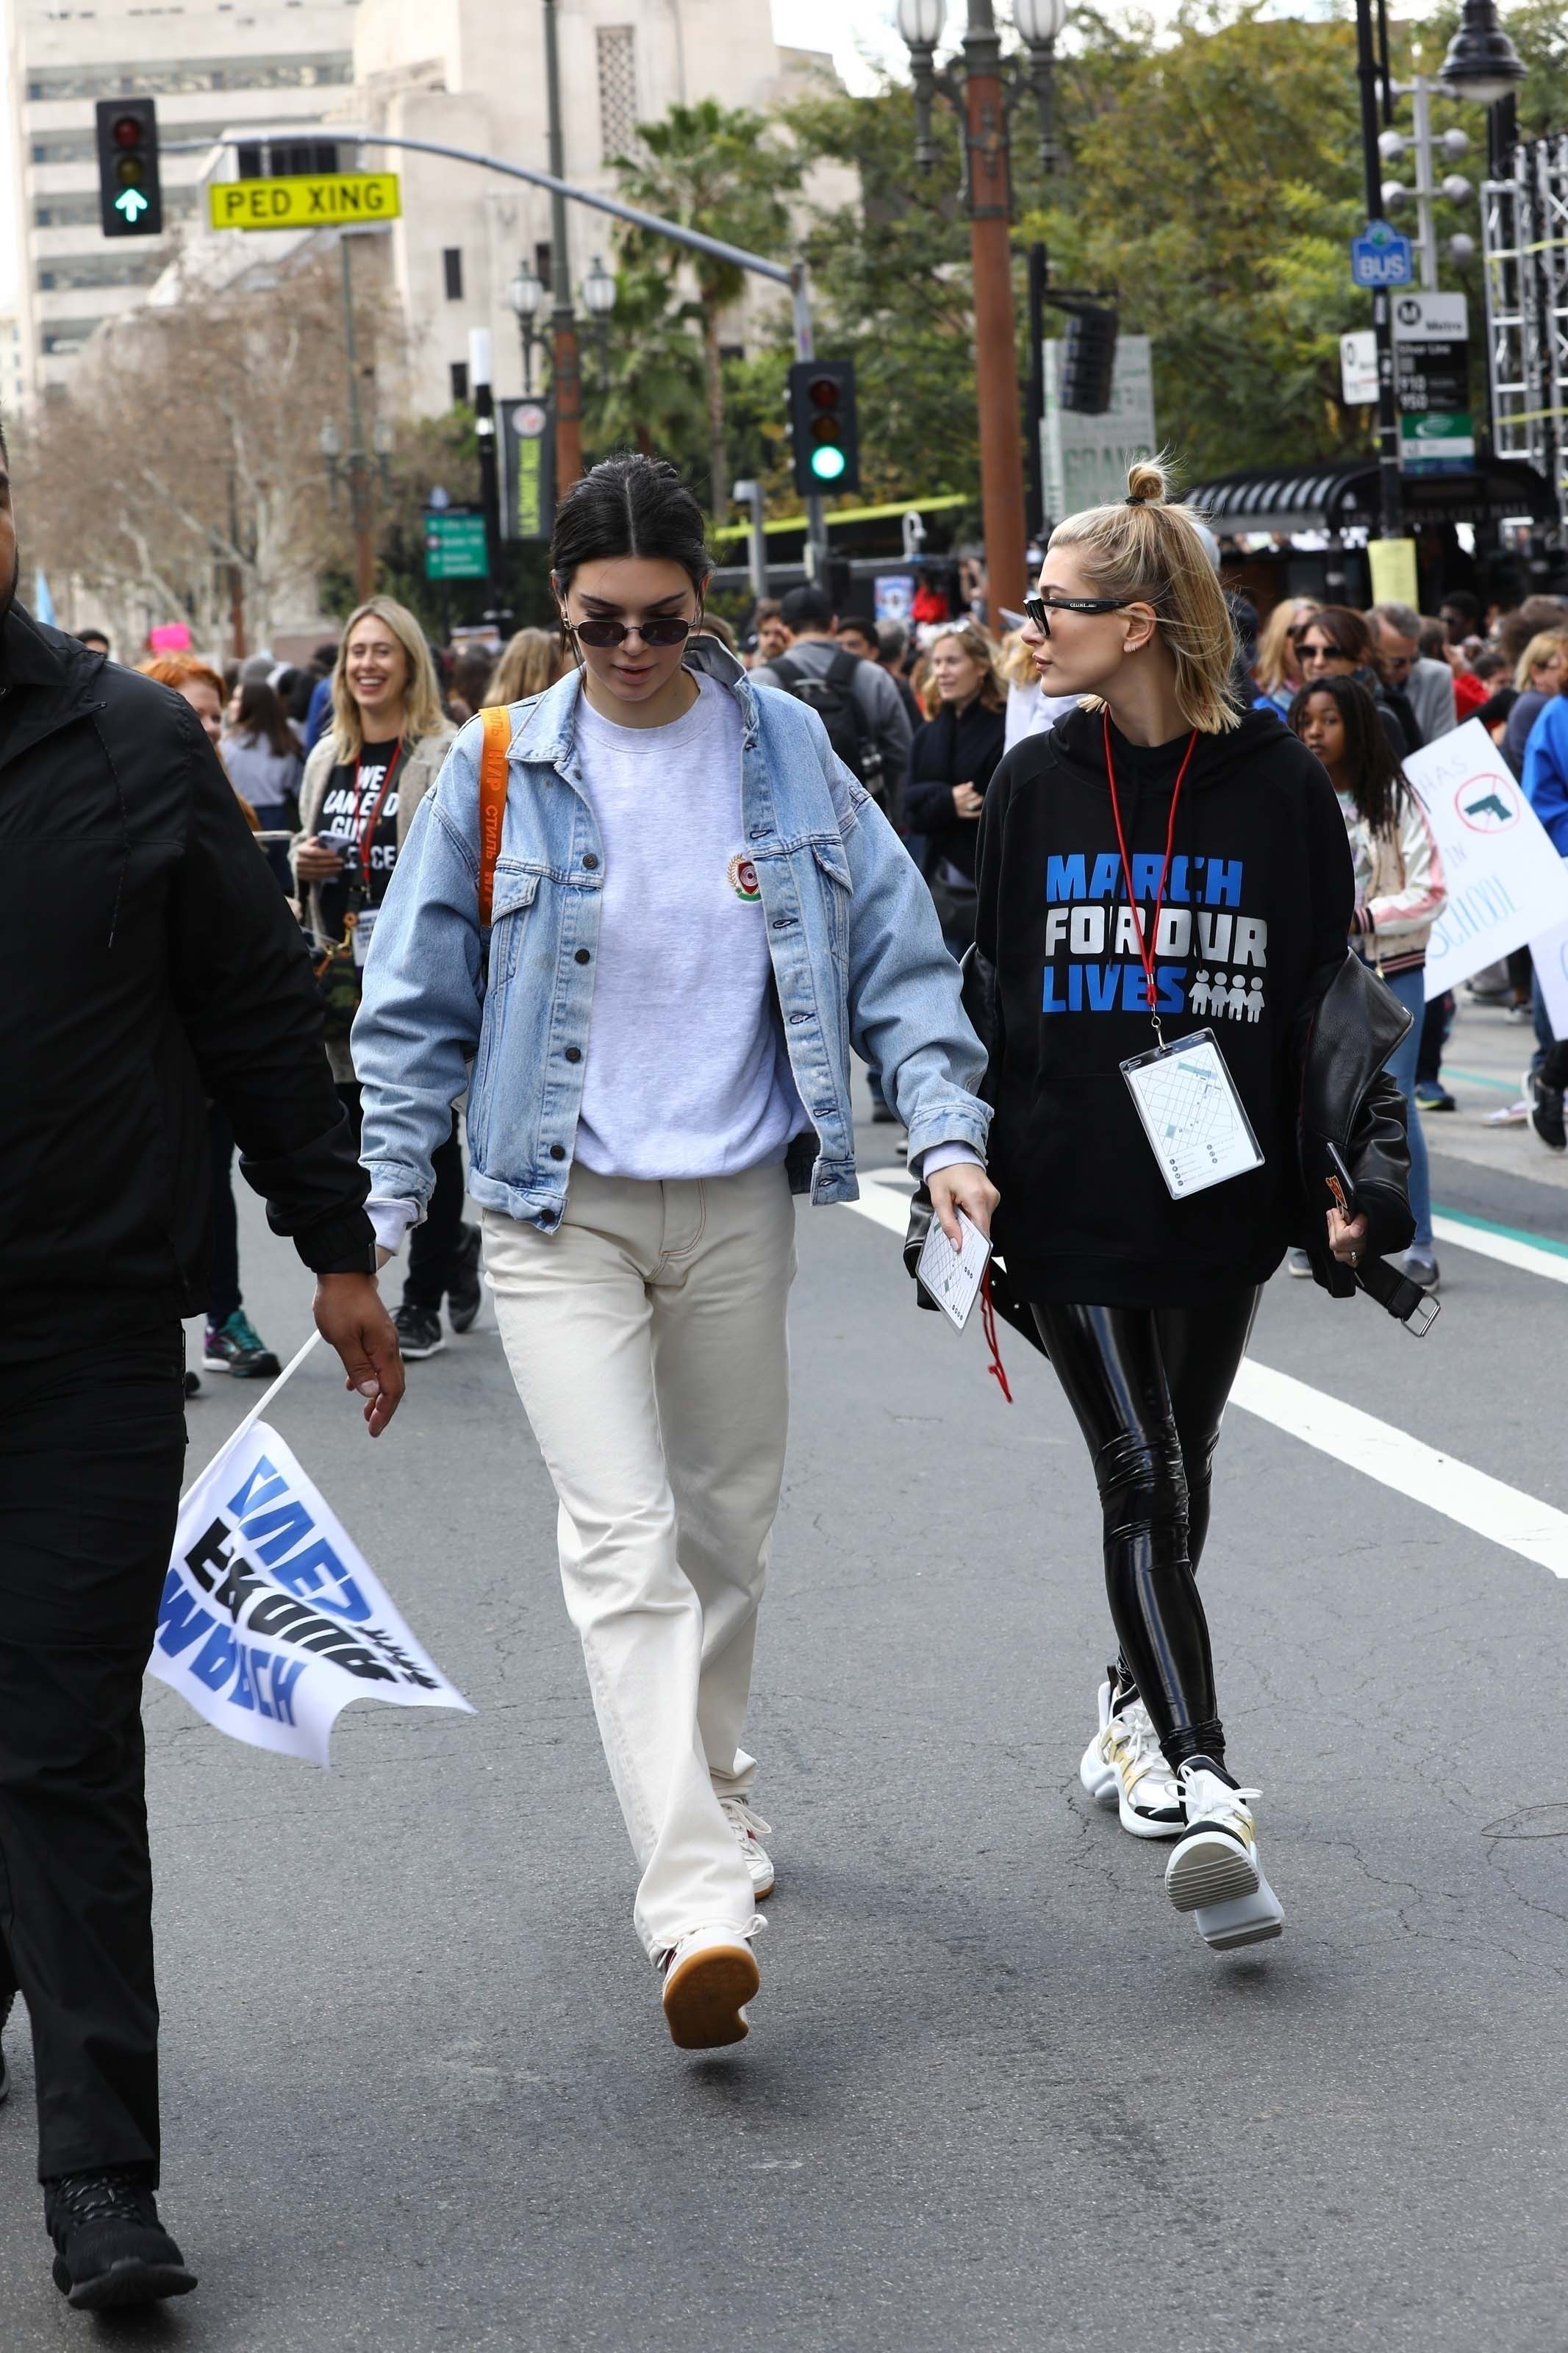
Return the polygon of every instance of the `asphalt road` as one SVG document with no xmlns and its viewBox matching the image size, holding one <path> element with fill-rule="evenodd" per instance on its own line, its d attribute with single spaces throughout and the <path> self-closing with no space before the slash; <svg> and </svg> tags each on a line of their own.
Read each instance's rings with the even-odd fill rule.
<svg viewBox="0 0 1568 2353">
<path fill-rule="evenodd" d="M 616 2353 L 1151 2347 L 1562 2353 L 1563 2118 L 1568 2110 L 1568 1799 L 1560 1774 L 1565 1587 L 1545 1568 L 1245 1410 L 1227 1419 L 1205 1576 L 1233 1763 L 1262 1786 L 1264 1854 L 1289 1915 L 1279 1944 L 1221 1960 L 1164 1902 L 1160 1858 L 1086 1804 L 1075 1778 L 1108 1639 L 1088 1465 L 1047 1369 L 1012 1345 L 1013 1408 L 984 1376 L 980 1344 L 915 1313 L 891 1236 L 868 1217 L 802 1211 L 793 1442 L 752 1719 L 778 1871 L 750 2042 L 706 2061 L 673 2052 L 629 1918 L 633 1875 L 554 1570 L 552 1500 L 490 1323 L 412 1374 L 404 1413 L 373 1447 L 323 1361 L 312 1359 L 274 1415 L 477 1716 L 357 1707 L 339 1722 L 331 1775 L 229 1744 L 155 1685 L 147 1704 L 164 2031 L 165 2211 L 203 2282 L 185 2304 L 113 2326 L 72 2316 L 49 2284 L 32 2168 L 31 2058 L 12 2029 L 16 2098 L 0 2116 L 0 2345 L 9 2353 L 92 2342 L 232 2353 Z M 1568 1284 L 1445 1248 L 1444 1316 L 1419 1348 L 1373 1311 L 1277 1280 L 1252 1353 L 1564 1511 Z M 1568 1176 L 1523 1133 L 1484 1129 L 1528 1043 L 1489 1014 L 1468 1016 L 1452 1053 L 1479 1081 L 1430 1132 L 1445 1205 L 1568 1247 Z M 306 1331 L 307 1280 L 246 1208 L 247 1300 L 280 1351 Z M 190 1415 L 194 1469 L 255 1396 L 212 1379 Z M 887 1129 L 866 1129 L 867 1162 L 889 1161 Z"/>
</svg>

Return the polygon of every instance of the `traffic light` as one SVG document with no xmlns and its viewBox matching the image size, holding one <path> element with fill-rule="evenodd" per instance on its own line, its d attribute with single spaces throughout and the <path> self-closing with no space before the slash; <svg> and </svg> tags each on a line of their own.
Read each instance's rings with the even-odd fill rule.
<svg viewBox="0 0 1568 2353">
<path fill-rule="evenodd" d="M 860 489 L 854 363 L 811 360 L 794 363 L 789 375 L 789 404 L 795 489 L 805 495 L 826 492 Z"/>
<path fill-rule="evenodd" d="M 1110 405 L 1119 319 L 1115 310 L 1087 304 L 1069 311 L 1065 331 L 1060 396 L 1063 409 L 1091 415 L 1104 414 Z"/>
<path fill-rule="evenodd" d="M 157 237 L 163 229 L 155 101 L 149 98 L 125 98 L 99 100 L 96 107 L 101 227 L 105 237 Z"/>
</svg>

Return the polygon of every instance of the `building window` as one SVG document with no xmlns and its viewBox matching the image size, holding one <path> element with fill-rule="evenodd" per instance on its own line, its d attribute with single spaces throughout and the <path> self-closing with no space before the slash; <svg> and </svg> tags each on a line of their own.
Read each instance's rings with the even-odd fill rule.
<svg viewBox="0 0 1568 2353">
<path fill-rule="evenodd" d="M 62 194 L 35 199 L 32 216 L 34 228 L 98 227 L 101 219 L 100 196 L 96 191 L 89 194 Z M 200 191 L 194 187 L 164 189 L 163 197 L 165 218 L 195 216 Z"/>
<path fill-rule="evenodd" d="M 451 398 L 454 405 L 465 405 L 469 399 L 468 367 L 467 362 L 452 362 L 450 366 Z"/>
<path fill-rule="evenodd" d="M 160 247 L 132 256 L 112 249 L 108 255 L 94 253 L 58 257 L 39 265 L 35 273 L 35 285 L 41 293 L 88 288 L 143 286 L 152 283 L 165 267 L 166 257 Z"/>
<path fill-rule="evenodd" d="M 28 100 L 177 95 L 194 92 L 348 85 L 353 79 L 352 52 L 272 58 L 233 57 L 150 64 L 113 63 L 97 68 L 77 65 L 35 69 L 27 77 L 26 94 Z"/>
<path fill-rule="evenodd" d="M 635 141 L 638 118 L 637 99 L 635 28 L 630 26 L 601 26 L 597 31 L 598 89 L 602 157 L 606 163 L 629 151 Z"/>
<path fill-rule="evenodd" d="M 243 142 L 237 149 L 237 179 L 247 180 L 337 174 L 340 170 L 339 149 L 335 142 L 317 140 Z"/>
<path fill-rule="evenodd" d="M 447 301 L 459 301 L 463 300 L 463 275 L 461 248 L 443 248 L 442 259 L 445 294 Z"/>
</svg>

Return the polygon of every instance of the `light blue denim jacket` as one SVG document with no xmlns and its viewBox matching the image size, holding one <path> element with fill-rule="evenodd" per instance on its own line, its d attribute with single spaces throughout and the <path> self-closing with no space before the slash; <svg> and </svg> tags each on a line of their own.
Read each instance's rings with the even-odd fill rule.
<svg viewBox="0 0 1568 2353">
<path fill-rule="evenodd" d="M 547 1230 L 559 1223 L 570 1176 L 591 1018 L 604 871 L 602 843 L 582 784 L 574 733 L 580 684 L 574 674 L 513 709 L 506 809 L 488 936 L 478 917 L 479 721 L 463 728 L 414 819 L 374 929 L 352 1048 L 363 1107 L 363 1155 L 374 1196 L 428 1203 L 433 1154 L 449 1134 L 452 1104 L 467 1086 L 472 1198 Z M 687 658 L 734 693 L 742 710 L 742 825 L 758 880 L 791 1070 L 810 1124 L 789 1149 L 790 1183 L 819 1204 L 856 1198 L 849 1048 L 877 1067 L 908 1131 L 910 1157 L 942 1143 L 969 1144 L 983 1156 L 991 1112 L 975 1095 L 986 1058 L 961 1007 L 957 969 L 945 949 L 928 890 L 883 816 L 835 754 L 816 713 L 782 691 L 752 689 L 742 670 L 713 638 L 701 638 Z"/>
</svg>

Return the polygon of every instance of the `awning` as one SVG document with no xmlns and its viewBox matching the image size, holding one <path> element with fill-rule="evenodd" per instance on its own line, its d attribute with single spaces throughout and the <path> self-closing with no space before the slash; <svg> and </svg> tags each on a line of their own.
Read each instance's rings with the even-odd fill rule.
<svg viewBox="0 0 1568 2353">
<path fill-rule="evenodd" d="M 1374 459 L 1362 459 L 1281 470 L 1250 470 L 1215 478 L 1190 488 L 1187 501 L 1206 511 L 1220 533 L 1312 531 L 1332 534 L 1375 528 L 1379 513 L 1378 468 Z M 1531 465 L 1497 458 L 1482 460 L 1474 473 L 1443 476 L 1402 475 L 1402 505 L 1413 529 L 1435 523 L 1484 522 L 1523 514 L 1544 522 L 1555 513 L 1549 485 Z"/>
</svg>

